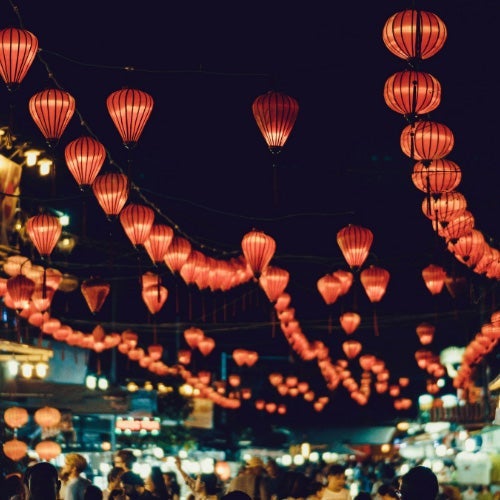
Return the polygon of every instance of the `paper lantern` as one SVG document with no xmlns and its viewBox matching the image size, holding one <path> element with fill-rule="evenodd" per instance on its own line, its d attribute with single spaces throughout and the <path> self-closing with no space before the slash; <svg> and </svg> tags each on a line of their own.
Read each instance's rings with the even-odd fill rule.
<svg viewBox="0 0 500 500">
<path fill-rule="evenodd" d="M 368 229 L 363 227 L 350 224 L 340 230 L 337 234 L 337 242 L 346 261 L 352 269 L 356 269 L 362 266 L 368 255 L 373 241 L 373 233 Z"/>
<path fill-rule="evenodd" d="M 40 427 L 45 428 L 50 428 L 54 427 L 60 423 L 61 419 L 61 414 L 58 409 L 46 406 L 37 410 L 34 414 L 34 420 Z"/>
<path fill-rule="evenodd" d="M 412 176 L 412 182 L 419 190 L 432 195 L 452 191 L 460 184 L 462 176 L 460 167 L 453 161 L 446 159 L 434 159 L 429 164 L 426 162 L 417 162 L 414 166 Z"/>
<path fill-rule="evenodd" d="M 348 335 L 353 333 L 358 327 L 360 323 L 361 319 L 360 315 L 355 312 L 345 312 L 340 316 L 339 320 L 342 328 Z"/>
<path fill-rule="evenodd" d="M 284 291 L 289 281 L 289 272 L 283 269 L 273 266 L 267 266 L 260 276 L 259 281 L 260 285 L 264 291 L 269 301 L 274 303 Z"/>
<path fill-rule="evenodd" d="M 371 303 L 379 302 L 385 294 L 390 277 L 390 273 L 385 269 L 374 266 L 371 266 L 360 273 L 360 280 Z"/>
<path fill-rule="evenodd" d="M 62 226 L 59 220 L 59 218 L 48 214 L 39 214 L 28 219 L 26 226 L 26 230 L 30 239 L 38 251 L 41 257 L 45 259 L 48 259 L 58 241 L 62 231 Z"/>
<path fill-rule="evenodd" d="M 190 327 L 184 331 L 184 337 L 187 343 L 191 349 L 193 349 L 197 348 L 199 343 L 204 337 L 204 333 L 201 329 L 193 327 Z"/>
<path fill-rule="evenodd" d="M 433 340 L 434 335 L 435 331 L 435 327 L 429 323 L 423 322 L 416 327 L 416 332 L 422 345 L 426 345 L 430 344 Z"/>
<path fill-rule="evenodd" d="M 29 302 L 32 294 L 35 288 L 35 283 L 31 280 L 20 274 L 19 275 L 12 277 L 7 280 L 7 291 L 12 301 L 14 308 L 19 311 L 29 306 Z"/>
<path fill-rule="evenodd" d="M 10 459 L 15 462 L 20 460 L 25 457 L 28 451 L 28 445 L 24 442 L 17 439 L 14 439 L 4 442 L 3 447 L 3 453 Z"/>
<path fill-rule="evenodd" d="M 336 277 L 332 275 L 328 274 L 318 279 L 317 284 L 317 288 L 323 299 L 326 304 L 329 305 L 335 303 L 340 294 L 342 288 L 342 284 L 340 280 Z"/>
<path fill-rule="evenodd" d="M 91 312 L 94 314 L 100 311 L 110 291 L 110 283 L 102 279 L 92 277 L 82 282 L 80 287 L 82 293 Z"/>
<path fill-rule="evenodd" d="M 241 243 L 241 247 L 246 260 L 253 273 L 256 278 L 259 278 L 261 274 L 267 266 L 274 255 L 276 248 L 276 244 L 274 239 L 263 232 L 255 229 L 244 235 Z"/>
<path fill-rule="evenodd" d="M 4 413 L 4 422 L 10 427 L 14 429 L 18 429 L 27 423 L 29 418 L 28 412 L 25 408 L 19 407 L 11 407 L 6 409 Z"/>
<path fill-rule="evenodd" d="M 353 359 L 354 358 L 360 353 L 362 348 L 362 344 L 358 341 L 354 340 L 348 340 L 342 343 L 342 348 L 344 352 L 349 359 Z"/>
<path fill-rule="evenodd" d="M 145 205 L 130 203 L 120 212 L 119 216 L 120 222 L 128 238 L 134 246 L 141 245 L 148 238 L 154 222 L 155 214 L 152 208 Z"/>
<path fill-rule="evenodd" d="M 91 137 L 84 136 L 74 140 L 67 144 L 64 151 L 65 158 L 68 169 L 81 189 L 87 186 L 91 186 L 99 173 L 106 158 L 106 151 L 103 144 Z"/>
<path fill-rule="evenodd" d="M 204 356 L 207 356 L 211 353 L 215 346 L 215 340 L 212 338 L 208 337 L 204 337 L 204 338 L 200 340 L 197 347 Z"/>
<path fill-rule="evenodd" d="M 452 132 L 446 125 L 432 121 L 424 120 L 406 126 L 403 130 L 400 137 L 400 146 L 404 154 L 412 159 L 420 161 L 442 159 L 451 152 L 454 146 L 454 137 Z"/>
<path fill-rule="evenodd" d="M 464 213 L 467 207 L 467 201 L 464 195 L 456 190 L 451 192 L 443 192 L 436 196 L 426 197 L 422 202 L 422 211 L 427 218 L 444 226 L 446 222 L 450 221 Z"/>
<path fill-rule="evenodd" d="M 446 271 L 441 266 L 437 266 L 433 264 L 431 264 L 422 270 L 422 276 L 424 280 L 426 286 L 432 295 L 438 295 L 442 290 L 446 277 Z"/>
<path fill-rule="evenodd" d="M 117 216 L 121 211 L 127 201 L 129 193 L 129 180 L 126 175 L 119 173 L 110 173 L 97 176 L 92 184 L 93 192 L 100 206 L 108 217 Z"/>
<path fill-rule="evenodd" d="M 54 459 L 60 455 L 62 451 L 60 445 L 53 441 L 45 440 L 38 443 L 35 447 L 35 452 L 37 453 L 41 460 L 49 461 Z"/>
<path fill-rule="evenodd" d="M 144 247 L 153 263 L 157 264 L 163 261 L 168 248 L 170 245 L 174 236 L 173 230 L 170 226 L 163 224 L 153 224 L 148 237 L 144 242 Z"/>
<path fill-rule="evenodd" d="M 187 260 L 192 250 L 191 243 L 186 239 L 182 237 L 178 236 L 174 236 L 164 255 L 164 262 L 173 274 L 179 272 Z"/>
<path fill-rule="evenodd" d="M 157 313 L 161 310 L 165 303 L 168 297 L 168 291 L 166 287 L 158 285 L 152 285 L 142 289 L 141 294 L 142 298 L 150 313 L 153 315 Z"/>
</svg>

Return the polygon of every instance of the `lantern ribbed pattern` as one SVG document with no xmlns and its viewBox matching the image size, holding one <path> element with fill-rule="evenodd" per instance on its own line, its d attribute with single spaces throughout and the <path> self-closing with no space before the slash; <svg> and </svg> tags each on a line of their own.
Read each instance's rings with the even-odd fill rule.
<svg viewBox="0 0 500 500">
<path fill-rule="evenodd" d="M 342 288 L 342 284 L 340 280 L 336 277 L 332 275 L 328 274 L 318 279 L 317 284 L 317 288 L 323 299 L 326 304 L 329 305 L 334 304 L 340 294 Z"/>
<path fill-rule="evenodd" d="M 155 215 L 154 211 L 150 207 L 143 205 L 131 203 L 122 210 L 119 215 L 120 222 L 128 238 L 134 246 L 142 244 L 149 236 L 154 221 Z"/>
<path fill-rule="evenodd" d="M 113 122 L 119 133 L 126 148 L 130 149 L 136 146 L 147 122 L 152 112 L 154 102 L 152 96 L 143 91 L 135 89 L 122 89 L 109 95 L 106 102 L 108 111 Z"/>
<path fill-rule="evenodd" d="M 438 295 L 442 290 L 446 277 L 446 271 L 440 266 L 431 264 L 422 270 L 422 277 L 424 281 L 426 286 L 432 295 Z"/>
<path fill-rule="evenodd" d="M 168 248 L 170 245 L 174 236 L 173 230 L 170 226 L 163 224 L 153 224 L 148 239 L 144 242 L 144 246 L 152 262 L 156 264 L 163 261 Z"/>
<path fill-rule="evenodd" d="M 127 201 L 129 192 L 129 181 L 126 175 L 119 173 L 107 173 L 109 174 L 98 175 L 92 184 L 92 188 L 97 201 L 108 217 L 117 216 L 121 211 Z"/>
<path fill-rule="evenodd" d="M 19 461 L 27 454 L 28 450 L 28 445 L 24 442 L 17 439 L 14 439 L 4 442 L 3 447 L 3 453 L 11 460 L 15 462 Z"/>
<path fill-rule="evenodd" d="M 27 423 L 29 418 L 28 412 L 25 408 L 19 407 L 10 407 L 5 410 L 4 415 L 4 420 L 7 425 L 13 429 L 17 429 L 21 427 Z"/>
<path fill-rule="evenodd" d="M 267 266 L 274 255 L 276 248 L 275 240 L 261 231 L 253 230 L 243 236 L 241 247 L 246 260 L 254 275 L 257 279 Z"/>
<path fill-rule="evenodd" d="M 361 267 L 366 259 L 370 250 L 373 240 L 373 233 L 368 229 L 360 226 L 352 225 L 348 225 L 340 230 L 337 234 L 337 242 L 346 261 L 352 269 Z"/>
<path fill-rule="evenodd" d="M 165 303 L 167 299 L 168 295 L 168 291 L 166 287 L 157 285 L 154 285 L 143 288 L 141 292 L 142 299 L 150 313 L 153 315 L 159 312 Z"/>
<path fill-rule="evenodd" d="M 94 314 L 100 311 L 110 291 L 110 283 L 99 278 L 90 278 L 83 281 L 80 286 L 81 292 L 85 299 L 90 311 Z"/>
<path fill-rule="evenodd" d="M 361 321 L 361 318 L 359 314 L 355 312 L 344 312 L 339 319 L 341 326 L 345 333 L 349 335 L 353 333 L 358 327 Z"/>
<path fill-rule="evenodd" d="M 390 273 L 385 269 L 374 266 L 371 266 L 360 273 L 360 279 L 362 284 L 371 303 L 379 302 L 385 294 L 390 277 Z"/>
<path fill-rule="evenodd" d="M 14 91 L 26 75 L 33 62 L 38 50 L 38 41 L 37 37 L 27 30 L 15 28 L 5 28 L 0 31 L 0 75 L 4 81 L 9 91 Z"/>
<path fill-rule="evenodd" d="M 190 285 L 195 283 L 199 271 L 205 264 L 206 256 L 199 251 L 193 249 L 189 254 L 186 260 L 180 269 L 179 273 L 186 284 Z"/>
<path fill-rule="evenodd" d="M 452 161 L 445 159 L 437 159 L 431 161 L 430 166 L 418 161 L 414 166 L 412 177 L 412 183 L 421 191 L 430 194 L 438 194 L 444 192 L 448 192 L 452 191 L 460 184 L 462 176 L 460 167 Z"/>
<path fill-rule="evenodd" d="M 436 197 L 432 196 L 424 198 L 422 202 L 422 210 L 425 216 L 430 219 L 439 223 L 448 222 L 453 219 L 464 213 L 467 207 L 467 201 L 463 194 L 457 191 L 450 192 L 445 192 L 440 194 Z"/>
<path fill-rule="evenodd" d="M 192 250 L 191 243 L 186 239 L 182 237 L 178 236 L 174 236 L 171 243 L 168 248 L 164 256 L 164 261 L 167 266 L 173 274 L 174 273 L 179 272 L 182 267 L 187 260 Z"/>
<path fill-rule="evenodd" d="M 7 280 L 7 291 L 13 303 L 15 309 L 19 311 L 29 306 L 30 298 L 35 288 L 35 283 L 30 279 L 20 274 L 16 276 L 12 277 Z"/>
<path fill-rule="evenodd" d="M 284 291 L 289 281 L 289 272 L 283 269 L 273 266 L 267 266 L 263 273 L 261 275 L 259 279 L 260 286 L 261 286 L 270 302 L 274 303 Z"/>
<path fill-rule="evenodd" d="M 29 111 L 32 118 L 40 130 L 47 141 L 48 145 L 52 147 L 56 145 L 65 130 L 75 111 L 75 100 L 68 92 L 54 88 L 42 91 L 32 96 L 29 101 Z"/>
<path fill-rule="evenodd" d="M 475 224 L 475 220 L 473 215 L 470 211 L 466 210 L 463 213 L 449 220 L 447 224 L 443 227 L 439 226 L 438 231 L 439 236 L 444 237 L 448 243 L 448 241 L 455 242 L 459 238 L 468 234 L 474 229 Z"/>
<path fill-rule="evenodd" d="M 255 99 L 252 105 L 252 112 L 259 128 L 269 148 L 272 153 L 279 153 L 287 140 L 294 126 L 298 113 L 299 108 L 298 103 L 295 99 L 282 93 L 273 91 L 270 91 L 265 94 L 260 96 Z"/>
<path fill-rule="evenodd" d="M 459 261 L 472 268 L 479 262 L 484 252 L 485 241 L 484 236 L 480 231 L 473 229 L 469 234 L 461 237 L 454 243 L 448 243 L 448 248 L 455 256 Z"/>
<path fill-rule="evenodd" d="M 359 341 L 353 340 L 348 340 L 344 342 L 343 341 L 342 348 L 343 350 L 346 355 L 349 359 L 353 359 L 354 358 L 360 353 L 362 349 L 362 345 Z"/>
<path fill-rule="evenodd" d="M 384 99 L 388 107 L 399 114 L 412 117 L 429 113 L 436 109 L 439 105 L 441 101 L 441 86 L 439 82 L 435 77 L 428 73 L 410 70 L 406 70 L 392 75 L 386 80 L 384 87 Z"/>
<path fill-rule="evenodd" d="M 425 160 L 433 160 L 443 158 L 450 153 L 454 146 L 454 137 L 452 132 L 446 125 L 430 121 L 420 121 L 413 124 L 407 125 L 403 130 L 400 137 L 400 146 L 404 154 L 409 157 L 418 161 Z"/>
<path fill-rule="evenodd" d="M 80 187 L 89 186 L 92 184 L 99 173 L 106 158 L 106 152 L 103 144 L 91 137 L 83 136 L 67 144 L 64 151 L 65 158 L 68 169 Z"/>
<path fill-rule="evenodd" d="M 420 59 L 428 59 L 440 51 L 444 45 L 447 37 L 447 28 L 443 21 L 435 14 L 430 12 L 409 9 L 394 14 L 387 20 L 383 28 L 382 37 L 385 45 L 389 51 L 398 57 L 405 60 Z"/>
<path fill-rule="evenodd" d="M 32 242 L 37 249 L 42 258 L 48 258 L 52 252 L 57 243 L 62 231 L 62 226 L 58 218 L 54 216 L 46 214 L 39 214 L 28 219 L 26 226 L 26 230 Z"/>
</svg>

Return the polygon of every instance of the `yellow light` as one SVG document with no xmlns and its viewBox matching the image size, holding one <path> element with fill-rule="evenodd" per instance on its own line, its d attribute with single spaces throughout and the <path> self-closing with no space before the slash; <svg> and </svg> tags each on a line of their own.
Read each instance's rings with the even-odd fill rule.
<svg viewBox="0 0 500 500">
<path fill-rule="evenodd" d="M 40 176 L 45 176 L 50 174 L 51 170 L 52 162 L 50 159 L 43 158 L 38 161 L 39 171 Z"/>
<path fill-rule="evenodd" d="M 6 364 L 8 373 L 10 377 L 14 377 L 18 375 L 19 371 L 19 363 L 16 359 L 12 359 L 6 362 Z"/>
<path fill-rule="evenodd" d="M 97 380 L 97 385 L 100 390 L 107 390 L 109 386 L 109 384 L 108 380 L 104 377 L 99 377 L 98 382 Z"/>
<path fill-rule="evenodd" d="M 409 422 L 405 421 L 400 421 L 402 422 L 398 422 L 397 426 L 396 426 L 398 430 L 402 432 L 406 432 L 409 428 L 410 426 Z"/>
<path fill-rule="evenodd" d="M 28 167 L 32 167 L 36 165 L 39 154 L 40 155 L 41 151 L 34 149 L 29 149 L 24 152 L 24 155 L 26 159 L 26 166 Z"/>
<path fill-rule="evenodd" d="M 154 387 L 153 388 L 153 384 L 149 381 L 146 381 L 144 385 L 144 389 L 147 391 L 152 391 Z"/>
<path fill-rule="evenodd" d="M 179 387 L 179 394 L 180 394 L 184 396 L 189 396 L 193 395 L 194 389 L 191 385 L 187 384 L 184 384 Z"/>
<path fill-rule="evenodd" d="M 135 392 L 139 389 L 138 385 L 134 382 L 132 381 L 128 383 L 126 387 L 128 392 Z"/>
<path fill-rule="evenodd" d="M 40 378 L 44 378 L 47 376 L 49 367 L 47 363 L 43 362 L 38 362 L 35 366 L 35 372 L 37 377 Z"/>
<path fill-rule="evenodd" d="M 59 217 L 59 221 L 61 225 L 62 226 L 64 227 L 69 225 L 70 223 L 70 219 L 69 215 L 65 214 L 64 214 Z"/>
<path fill-rule="evenodd" d="M 391 445 L 386 443 L 382 445 L 381 446 L 381 452 L 384 453 L 388 453 L 391 449 Z"/>
<path fill-rule="evenodd" d="M 101 443 L 101 449 L 104 451 L 110 451 L 111 449 L 111 443 L 107 441 L 105 441 Z"/>
<path fill-rule="evenodd" d="M 21 375 L 25 378 L 31 378 L 33 374 L 34 368 L 34 367 L 32 364 L 28 363 L 23 363 L 21 366 Z"/>
</svg>

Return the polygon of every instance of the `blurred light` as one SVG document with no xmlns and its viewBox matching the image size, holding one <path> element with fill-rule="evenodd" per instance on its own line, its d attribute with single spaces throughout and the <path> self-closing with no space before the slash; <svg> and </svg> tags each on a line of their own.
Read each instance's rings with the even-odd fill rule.
<svg viewBox="0 0 500 500">
<path fill-rule="evenodd" d="M 214 473 L 214 460 L 211 458 L 204 458 L 200 460 L 200 468 L 202 473 L 206 474 L 210 474 Z"/>
<path fill-rule="evenodd" d="M 183 459 L 187 458 L 188 455 L 186 450 L 180 450 L 178 454 L 179 458 Z"/>
<path fill-rule="evenodd" d="M 402 422 L 398 422 L 396 426 L 397 429 L 402 432 L 406 432 L 409 428 L 410 426 L 409 422 L 405 421 L 400 421 Z"/>
<path fill-rule="evenodd" d="M 446 408 L 451 408 L 456 407 L 458 403 L 458 399 L 455 395 L 451 394 L 447 394 L 440 397 L 443 403 L 443 407 Z"/>
<path fill-rule="evenodd" d="M 431 466 L 432 471 L 437 474 L 444 470 L 445 466 L 443 461 L 441 460 L 434 460 Z"/>
<path fill-rule="evenodd" d="M 475 438 L 469 438 L 465 440 L 464 447 L 465 451 L 472 452 L 476 450 L 478 444 Z"/>
<path fill-rule="evenodd" d="M 34 368 L 34 367 L 32 364 L 28 363 L 23 363 L 20 368 L 22 377 L 27 378 L 31 378 L 33 374 Z"/>
<path fill-rule="evenodd" d="M 86 379 L 85 380 L 86 387 L 91 390 L 95 390 L 97 386 L 97 377 L 94 375 L 87 375 Z"/>
<path fill-rule="evenodd" d="M 97 380 L 97 385 L 100 390 L 107 390 L 109 386 L 109 381 L 104 377 L 99 377 L 98 382 Z"/>
<path fill-rule="evenodd" d="M 320 456 L 318 452 L 314 451 L 312 451 L 309 456 L 309 461 L 312 462 L 316 463 L 319 462 Z"/>
<path fill-rule="evenodd" d="M 148 391 L 152 391 L 154 388 L 153 384 L 149 381 L 146 381 L 144 384 L 144 390 Z"/>
<path fill-rule="evenodd" d="M 305 442 L 301 444 L 301 454 L 305 459 L 309 458 L 311 452 L 311 448 L 310 443 Z"/>
<path fill-rule="evenodd" d="M 401 476 L 407 473 L 410 469 L 410 464 L 406 463 L 403 463 L 400 468 L 399 475 Z"/>
<path fill-rule="evenodd" d="M 284 454 L 282 457 L 282 463 L 284 467 L 287 467 L 291 465 L 292 463 L 292 459 L 291 455 L 287 454 Z"/>
<path fill-rule="evenodd" d="M 62 226 L 64 227 L 69 225 L 70 223 L 70 219 L 69 215 L 65 214 L 64 214 L 60 216 L 59 217 L 59 221 L 61 225 Z"/>
<path fill-rule="evenodd" d="M 159 447 L 155 447 L 153 450 L 153 455 L 158 459 L 160 459 L 164 457 L 164 453 L 163 449 Z"/>
<path fill-rule="evenodd" d="M 391 448 L 391 445 L 387 443 L 385 443 L 381 445 L 381 452 L 385 454 L 390 452 Z"/>
<path fill-rule="evenodd" d="M 101 449 L 104 451 L 110 451 L 111 449 L 111 443 L 108 441 L 103 441 L 101 444 Z"/>
<path fill-rule="evenodd" d="M 44 378 L 47 376 L 49 367 L 47 363 L 45 362 L 38 362 L 35 366 L 35 372 L 37 377 L 40 378 Z"/>
<path fill-rule="evenodd" d="M 434 399 L 432 395 L 428 394 L 423 394 L 418 397 L 419 410 L 426 411 L 431 410 Z"/>
<path fill-rule="evenodd" d="M 131 392 L 135 392 L 138 391 L 139 387 L 138 386 L 135 382 L 131 381 L 130 383 L 129 381 L 126 387 L 127 391 Z"/>
<path fill-rule="evenodd" d="M 299 454 L 300 455 L 296 455 L 293 457 L 293 461 L 294 465 L 299 466 L 303 465 L 305 463 L 305 459 L 303 455 Z"/>
<path fill-rule="evenodd" d="M 443 388 L 446 384 L 446 382 L 444 378 L 439 378 L 436 383 L 439 388 Z"/>
<path fill-rule="evenodd" d="M 24 152 L 24 155 L 26 159 L 26 166 L 28 167 L 32 167 L 36 165 L 39 154 L 40 155 L 41 151 L 34 149 L 29 149 Z"/>
<path fill-rule="evenodd" d="M 39 167 L 39 174 L 42 176 L 46 176 L 50 174 L 51 170 L 52 163 L 51 159 L 43 158 L 37 161 L 37 163 Z"/>
<path fill-rule="evenodd" d="M 10 377 L 14 377 L 18 375 L 19 371 L 19 363 L 16 359 L 11 359 L 6 362 L 6 366 L 8 374 Z"/>
<path fill-rule="evenodd" d="M 192 386 L 188 384 L 184 384 L 179 387 L 179 394 L 183 395 L 184 396 L 192 396 L 194 390 Z"/>
<path fill-rule="evenodd" d="M 99 470 L 105 478 L 113 466 L 110 464 L 106 462 L 101 462 L 99 465 Z M 104 443 L 102 443 L 101 446 L 104 445 Z M 108 450 L 103 450 L 106 451 L 110 451 Z"/>
<path fill-rule="evenodd" d="M 436 456 L 441 457 L 446 456 L 448 447 L 442 443 L 435 448 L 435 452 Z"/>
</svg>

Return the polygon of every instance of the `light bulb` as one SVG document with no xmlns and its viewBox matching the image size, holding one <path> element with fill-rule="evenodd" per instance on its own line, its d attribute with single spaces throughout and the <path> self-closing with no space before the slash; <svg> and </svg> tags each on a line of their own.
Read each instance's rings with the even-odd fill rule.
<svg viewBox="0 0 500 500">
<path fill-rule="evenodd" d="M 21 375 L 25 378 L 31 378 L 33 374 L 34 368 L 34 367 L 32 364 L 28 363 L 23 363 L 21 366 Z"/>
</svg>

